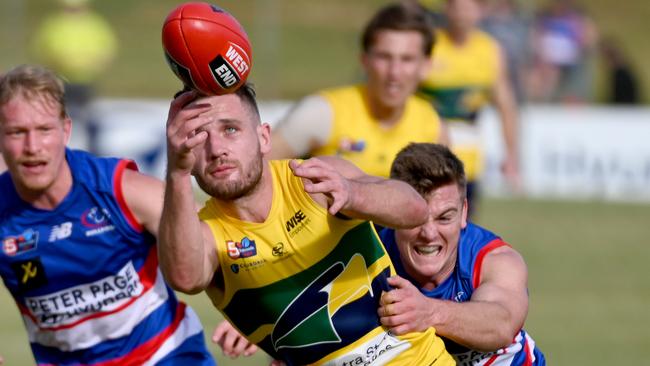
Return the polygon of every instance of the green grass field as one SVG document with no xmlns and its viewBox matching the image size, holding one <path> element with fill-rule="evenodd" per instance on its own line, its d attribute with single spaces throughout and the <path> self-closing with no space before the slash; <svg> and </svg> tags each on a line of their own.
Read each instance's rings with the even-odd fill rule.
<svg viewBox="0 0 650 366">
<path fill-rule="evenodd" d="M 647 310 L 650 302 L 650 283 L 646 267 L 650 252 L 649 238 L 650 206 L 619 204 L 489 199 L 484 202 L 479 212 L 479 223 L 497 232 L 523 254 L 529 266 L 530 311 L 526 327 L 545 353 L 550 365 L 642 365 L 646 358 L 645 351 L 650 348 L 650 314 Z M 15 306 L 4 288 L 0 293 L 0 352 L 6 359 L 6 365 L 28 365 L 33 363 L 22 324 Z M 204 294 L 184 298 L 196 309 L 209 334 L 221 318 Z M 268 365 L 267 359 L 262 354 L 250 359 L 231 360 L 223 357 L 218 349 L 212 348 L 220 365 Z"/>
</svg>

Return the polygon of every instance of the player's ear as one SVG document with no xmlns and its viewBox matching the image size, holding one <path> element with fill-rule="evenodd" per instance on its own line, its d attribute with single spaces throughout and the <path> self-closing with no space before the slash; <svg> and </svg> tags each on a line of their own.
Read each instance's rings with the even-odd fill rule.
<svg viewBox="0 0 650 366">
<path fill-rule="evenodd" d="M 265 155 L 271 152 L 271 131 L 269 123 L 262 123 L 257 126 L 258 137 L 260 145 L 260 149 L 261 153 Z"/>
<path fill-rule="evenodd" d="M 419 73 L 419 81 L 421 82 L 425 80 L 428 76 L 431 70 L 432 66 L 432 57 L 430 56 L 425 56 L 425 58 L 422 62 L 420 66 Z"/>
<path fill-rule="evenodd" d="M 461 228 L 464 229 L 467 225 L 468 206 L 468 202 L 467 198 L 464 198 L 463 200 L 461 218 Z"/>
<path fill-rule="evenodd" d="M 71 136 L 72 122 L 69 116 L 67 116 L 63 119 L 62 124 L 63 122 L 64 140 L 66 146 L 69 142 Z"/>
<path fill-rule="evenodd" d="M 359 57 L 360 57 L 360 62 L 365 72 L 366 71 L 367 73 L 368 65 L 368 53 L 364 51 L 362 51 Z"/>
</svg>

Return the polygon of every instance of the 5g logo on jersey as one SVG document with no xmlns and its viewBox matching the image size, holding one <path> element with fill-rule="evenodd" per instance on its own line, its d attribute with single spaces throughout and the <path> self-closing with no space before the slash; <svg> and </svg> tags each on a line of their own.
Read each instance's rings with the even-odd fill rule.
<svg viewBox="0 0 650 366">
<path fill-rule="evenodd" d="M 59 225 L 54 225 L 51 230 L 48 241 L 51 242 L 64 239 L 70 236 L 72 232 L 72 222 L 65 222 Z"/>
</svg>

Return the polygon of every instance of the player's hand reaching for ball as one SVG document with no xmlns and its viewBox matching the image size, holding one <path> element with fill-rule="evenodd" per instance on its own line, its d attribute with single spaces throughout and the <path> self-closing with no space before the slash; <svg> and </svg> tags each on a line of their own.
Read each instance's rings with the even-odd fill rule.
<svg viewBox="0 0 650 366">
<path fill-rule="evenodd" d="M 167 138 L 168 173 L 178 172 L 184 174 L 190 174 L 192 168 L 196 160 L 194 149 L 204 143 L 209 135 L 205 131 L 197 132 L 200 127 L 211 122 L 211 117 L 203 115 L 212 107 L 207 103 L 193 102 L 197 97 L 197 93 L 193 91 L 189 91 L 181 94 L 172 101 L 170 106 L 166 128 Z"/>
</svg>

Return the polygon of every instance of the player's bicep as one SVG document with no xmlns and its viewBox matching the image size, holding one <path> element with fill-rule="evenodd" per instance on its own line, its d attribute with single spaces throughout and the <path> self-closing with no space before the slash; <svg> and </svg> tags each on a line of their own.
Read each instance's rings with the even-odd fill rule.
<svg viewBox="0 0 650 366">
<path fill-rule="evenodd" d="M 302 157 L 308 154 L 313 150 L 327 143 L 331 133 L 333 125 L 333 113 L 330 105 L 325 98 L 319 95 L 312 95 L 306 97 L 295 105 L 279 123 L 273 127 L 274 144 L 271 155 L 272 158 L 285 158 Z M 275 140 L 279 141 L 277 148 L 275 145 Z"/>
<path fill-rule="evenodd" d="M 219 260 L 216 242 L 214 235 L 211 229 L 207 223 L 201 221 L 201 230 L 202 234 L 205 257 L 203 272 L 203 277 L 206 284 L 210 282 L 215 273 L 215 272 L 219 270 Z"/>
<path fill-rule="evenodd" d="M 121 188 L 126 204 L 138 223 L 145 227 L 148 231 L 156 236 L 158 235 L 158 228 L 162 212 L 164 193 L 164 186 L 163 182 L 155 178 L 130 169 L 125 169 L 122 175 Z"/>
<path fill-rule="evenodd" d="M 475 290 L 470 301 L 478 301 L 489 302 L 497 304 L 504 308 L 508 315 L 508 322 L 512 327 L 514 332 L 522 327 L 528 312 L 528 297 L 527 282 L 528 274 L 525 262 L 519 253 L 509 247 L 500 247 L 491 252 L 484 258 L 479 286 Z"/>
</svg>

